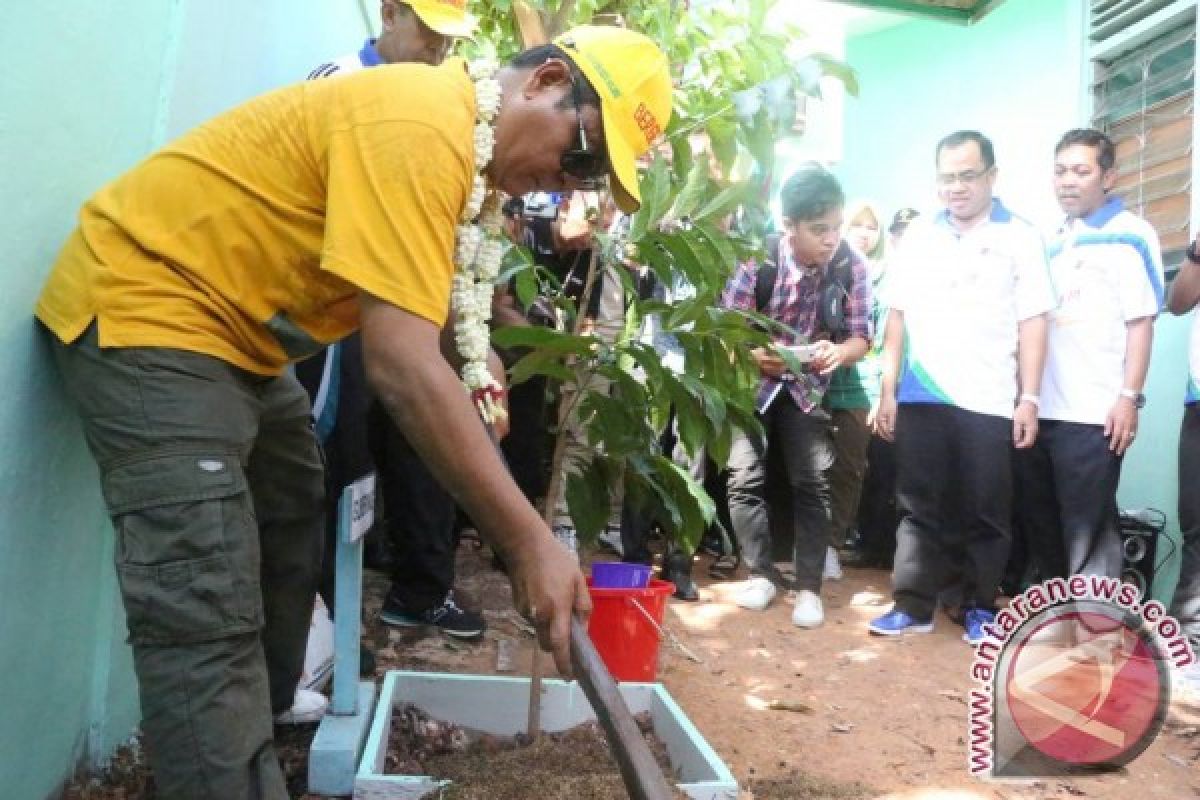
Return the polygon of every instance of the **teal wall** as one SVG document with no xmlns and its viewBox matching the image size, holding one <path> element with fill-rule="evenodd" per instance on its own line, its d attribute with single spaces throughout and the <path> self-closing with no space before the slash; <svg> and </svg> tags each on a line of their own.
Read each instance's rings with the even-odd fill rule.
<svg viewBox="0 0 1200 800">
<path fill-rule="evenodd" d="M 875 199 L 889 214 L 906 205 L 925 210 L 936 206 L 934 148 L 939 138 L 957 129 L 978 129 L 990 137 L 995 145 L 998 170 L 997 193 L 1019 213 L 1046 224 L 1058 215 L 1050 185 L 1053 145 L 1061 133 L 1084 122 L 1082 4 L 1075 0 L 1008 0 L 973 26 L 918 20 L 848 40 L 845 58 L 858 74 L 862 90 L 858 98 L 846 98 L 843 161 L 838 169 L 850 196 Z"/>
<path fill-rule="evenodd" d="M 847 41 L 847 62 L 859 73 L 861 96 L 846 100 L 844 160 L 837 168 L 849 196 L 874 199 L 888 217 L 899 207 L 912 206 L 925 211 L 936 209 L 934 149 L 939 138 L 957 129 L 978 128 L 994 141 L 998 169 L 997 194 L 1011 207 L 1048 230 L 1058 223 L 1059 211 L 1051 190 L 1053 146 L 1064 130 L 1088 125 L 1083 40 L 1083 4 L 1073 0 L 1008 0 L 973 27 L 916 20 Z M 1173 544 L 1178 537 L 1176 450 L 1186 374 L 1186 339 L 1189 321 L 1164 315 L 1156 324 L 1156 337 L 1139 440 L 1125 461 L 1119 499 L 1123 507 L 1153 506 L 1168 513 Z M 1156 579 L 1155 595 L 1168 598 L 1178 574 L 1175 558 L 1166 563 Z"/>
<path fill-rule="evenodd" d="M 0 80 L 0 207 L 5 211 L 0 226 L 0 382 L 9 387 L 0 401 L 0 593 L 0 677 L 5 682 L 0 724 L 0 795 L 20 799 L 50 797 L 78 764 L 98 762 L 133 732 L 139 715 L 123 620 L 111 565 L 112 537 L 75 415 L 63 397 L 48 352 L 31 318 L 32 303 L 82 200 L 164 141 L 215 113 L 261 91 L 303 78 L 316 63 L 358 48 L 378 5 L 346 0 L 79 0 L 68 4 L 8 2 L 0 10 L 0 48 L 11 66 Z"/>
</svg>

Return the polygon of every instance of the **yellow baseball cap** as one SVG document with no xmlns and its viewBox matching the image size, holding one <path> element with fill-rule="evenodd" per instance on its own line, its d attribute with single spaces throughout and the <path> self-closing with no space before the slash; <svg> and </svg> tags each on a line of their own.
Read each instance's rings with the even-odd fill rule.
<svg viewBox="0 0 1200 800">
<path fill-rule="evenodd" d="M 641 207 L 636 161 L 663 134 L 672 114 L 672 86 L 665 54 L 646 36 L 623 28 L 585 25 L 567 31 L 553 40 L 588 79 L 600 97 L 603 128 L 612 179 L 612 191 L 618 207 L 629 214 Z"/>
<path fill-rule="evenodd" d="M 473 38 L 478 19 L 466 11 L 467 0 L 397 0 L 406 4 L 414 11 L 424 24 L 434 31 L 444 36 L 460 38 Z"/>
</svg>

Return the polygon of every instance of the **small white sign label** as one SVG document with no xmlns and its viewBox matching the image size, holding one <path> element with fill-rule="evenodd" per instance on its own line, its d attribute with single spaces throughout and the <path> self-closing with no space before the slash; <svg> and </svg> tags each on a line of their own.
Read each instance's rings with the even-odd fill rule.
<svg viewBox="0 0 1200 800">
<path fill-rule="evenodd" d="M 352 543 L 361 539 L 373 525 L 376 489 L 376 474 L 372 472 L 359 479 L 349 486 L 343 496 L 343 502 L 350 502 L 350 524 L 347 532 L 347 541 Z"/>
</svg>

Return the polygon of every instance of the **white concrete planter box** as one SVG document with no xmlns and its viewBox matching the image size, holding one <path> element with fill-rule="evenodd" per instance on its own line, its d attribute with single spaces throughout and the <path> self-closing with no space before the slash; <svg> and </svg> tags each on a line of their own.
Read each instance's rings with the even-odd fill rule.
<svg viewBox="0 0 1200 800">
<path fill-rule="evenodd" d="M 450 782 L 426 776 L 383 775 L 393 710 L 409 702 L 434 718 L 494 735 L 509 736 L 524 731 L 527 723 L 529 680 L 521 678 L 392 671 L 387 672 L 355 782 L 354 800 L 412 800 L 437 797 L 437 790 Z M 649 712 L 656 736 L 665 744 L 670 762 L 680 777 L 678 788 L 694 800 L 736 800 L 739 791 L 733 775 L 660 683 L 623 683 L 618 686 L 632 713 Z M 544 732 L 564 731 L 595 719 L 595 714 L 578 683 L 544 679 L 541 703 L 541 721 Z"/>
</svg>

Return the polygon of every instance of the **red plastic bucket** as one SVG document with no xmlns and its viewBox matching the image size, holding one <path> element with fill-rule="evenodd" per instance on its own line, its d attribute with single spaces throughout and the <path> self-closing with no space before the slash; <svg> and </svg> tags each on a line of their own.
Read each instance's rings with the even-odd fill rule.
<svg viewBox="0 0 1200 800">
<path fill-rule="evenodd" d="M 660 639 L 660 628 L 663 622 L 667 598 L 676 590 L 673 583 L 652 578 L 646 588 L 604 588 L 594 587 L 589 577 L 588 584 L 593 608 L 588 627 L 588 633 L 606 666 L 617 681 L 638 682 L 655 682 L 657 674 Z"/>
</svg>

